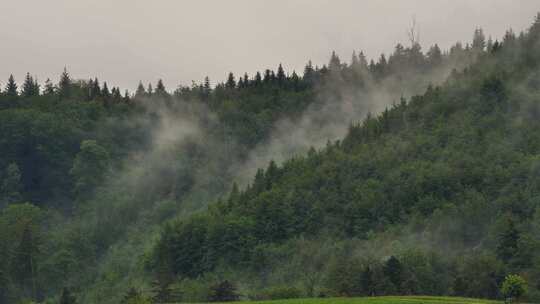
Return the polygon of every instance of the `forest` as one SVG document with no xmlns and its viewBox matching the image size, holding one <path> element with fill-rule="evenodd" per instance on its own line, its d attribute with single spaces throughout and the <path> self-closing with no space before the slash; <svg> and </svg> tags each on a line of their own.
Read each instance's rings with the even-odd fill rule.
<svg viewBox="0 0 540 304">
<path fill-rule="evenodd" d="M 506 298 L 504 285 L 513 280 L 528 286 L 524 301 L 540 302 L 540 33 L 540 13 L 529 28 L 518 34 L 509 29 L 500 41 L 486 37 L 480 27 L 473 31 L 472 41 L 443 50 L 437 44 L 423 48 L 412 33 L 409 45 L 397 44 L 392 51 L 373 60 L 357 49 L 347 62 L 332 52 L 328 63 L 318 66 L 309 61 L 303 71 L 287 71 L 285 64 L 250 74 L 228 76 L 213 86 L 209 78 L 168 90 L 160 79 L 155 85 L 139 83 L 135 93 L 125 92 L 98 79 L 74 79 L 65 68 L 56 83 L 49 79 L 41 84 L 30 72 L 20 83 L 9 75 L 0 93 L 0 303 L 159 303 L 401 295 L 458 296 L 501 300 Z"/>
</svg>

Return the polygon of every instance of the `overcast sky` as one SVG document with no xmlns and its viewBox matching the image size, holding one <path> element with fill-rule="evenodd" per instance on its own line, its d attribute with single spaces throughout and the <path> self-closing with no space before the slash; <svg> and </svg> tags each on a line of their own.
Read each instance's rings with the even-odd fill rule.
<svg viewBox="0 0 540 304">
<path fill-rule="evenodd" d="M 316 65 L 326 63 L 332 49 L 348 62 L 352 50 L 364 50 L 369 57 L 377 57 L 382 52 L 389 53 L 397 42 L 407 43 L 406 31 L 414 15 L 420 30 L 420 41 L 425 46 L 436 42 L 444 48 L 457 41 L 469 41 L 476 26 L 495 38 L 500 37 L 508 27 L 518 32 L 530 25 L 540 8 L 540 0 L 272 0 L 220 0 L 210 1 L 166 0 L 145 1 L 139 0 L 0 0 L 0 82 L 3 86 L 11 72 L 20 83 L 27 71 L 44 81 L 48 76 L 56 82 L 65 65 L 74 78 L 98 77 L 112 85 L 132 90 L 140 80 L 155 83 L 157 79 L 163 78 L 168 90 L 172 90 L 179 84 L 190 84 L 192 80 L 201 81 L 206 74 L 215 82 L 224 80 L 228 72 L 252 74 L 268 67 L 275 68 L 281 61 L 288 72 L 300 71 L 310 58 Z"/>
</svg>

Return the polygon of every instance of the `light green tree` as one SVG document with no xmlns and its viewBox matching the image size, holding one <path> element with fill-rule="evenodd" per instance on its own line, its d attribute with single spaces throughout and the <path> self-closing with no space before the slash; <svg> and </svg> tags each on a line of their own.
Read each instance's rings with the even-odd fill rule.
<svg viewBox="0 0 540 304">
<path fill-rule="evenodd" d="M 527 290 L 527 282 L 519 275 L 507 275 L 501 287 L 501 293 L 505 299 L 505 303 L 512 303 L 519 300 L 522 296 L 526 294 Z"/>
</svg>

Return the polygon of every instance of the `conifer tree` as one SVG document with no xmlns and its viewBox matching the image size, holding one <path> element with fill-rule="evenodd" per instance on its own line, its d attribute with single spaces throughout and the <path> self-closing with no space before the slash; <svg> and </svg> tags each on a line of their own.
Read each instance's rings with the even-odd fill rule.
<svg viewBox="0 0 540 304">
<path fill-rule="evenodd" d="M 27 72 L 23 85 L 22 92 L 22 96 L 27 97 L 36 96 L 35 82 L 32 76 L 28 73 Z"/>
<path fill-rule="evenodd" d="M 244 86 L 247 87 L 249 86 L 249 77 L 247 73 L 245 73 L 244 76 L 243 80 L 244 82 Z"/>
<path fill-rule="evenodd" d="M 341 70 L 341 63 L 340 58 L 336 55 L 335 51 L 332 51 L 331 57 L 329 62 L 328 67 L 330 71 L 337 71 Z"/>
<path fill-rule="evenodd" d="M 108 86 L 106 82 L 104 82 L 103 85 L 101 92 L 101 96 L 105 99 L 109 99 L 111 97 L 111 93 L 108 88 Z"/>
<path fill-rule="evenodd" d="M 142 81 L 140 81 L 137 87 L 135 94 L 135 98 L 139 99 L 144 97 L 146 95 L 146 91 L 142 83 Z"/>
<path fill-rule="evenodd" d="M 149 83 L 147 89 L 147 96 L 152 96 L 154 92 L 151 83 Z"/>
<path fill-rule="evenodd" d="M 473 39 L 472 48 L 479 51 L 483 51 L 485 49 L 486 43 L 485 36 L 482 29 L 481 28 L 477 28 L 474 33 Z"/>
<path fill-rule="evenodd" d="M 13 97 L 18 96 L 18 88 L 13 76 L 14 75 L 10 75 L 8 82 L 5 89 L 5 94 L 8 96 Z"/>
<path fill-rule="evenodd" d="M 230 72 L 228 76 L 228 78 L 226 84 L 226 88 L 233 89 L 236 87 L 236 83 L 235 78 L 232 72 Z"/>
<path fill-rule="evenodd" d="M 101 90 L 99 81 L 97 77 L 96 77 L 92 83 L 91 92 L 90 96 L 92 100 L 95 100 L 101 97 Z"/>
<path fill-rule="evenodd" d="M 49 78 L 47 78 L 46 82 L 45 80 L 45 85 L 43 94 L 47 95 L 51 95 L 55 93 L 55 88 L 53 84 Z"/>
<path fill-rule="evenodd" d="M 276 77 L 279 84 L 283 84 L 285 82 L 286 78 L 286 76 L 283 68 L 281 62 L 278 67 L 277 73 Z"/>
<path fill-rule="evenodd" d="M 255 86 L 259 86 L 262 82 L 262 78 L 261 73 L 257 71 L 257 72 L 254 79 L 254 84 Z"/>
<path fill-rule="evenodd" d="M 128 90 L 126 89 L 124 93 L 123 100 L 124 103 L 129 103 L 130 101 L 130 96 Z"/>
<path fill-rule="evenodd" d="M 64 70 L 62 74 L 61 75 L 58 87 L 58 92 L 61 99 L 69 98 L 71 94 L 71 90 L 72 82 L 69 73 L 68 73 L 66 68 L 64 68 Z"/>
<path fill-rule="evenodd" d="M 155 93 L 157 95 L 161 97 L 166 97 L 168 94 L 163 83 L 162 79 L 159 79 L 156 86 Z"/>
</svg>

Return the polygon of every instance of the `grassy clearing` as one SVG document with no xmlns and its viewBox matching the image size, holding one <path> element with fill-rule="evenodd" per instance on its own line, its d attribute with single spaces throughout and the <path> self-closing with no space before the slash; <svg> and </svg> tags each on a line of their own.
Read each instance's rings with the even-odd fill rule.
<svg viewBox="0 0 540 304">
<path fill-rule="evenodd" d="M 325 298 L 303 299 L 278 300 L 266 301 L 256 301 L 234 302 L 235 303 L 262 304 L 343 304 L 497 304 L 502 302 L 487 300 L 453 297 L 414 296 L 399 297 L 388 296 L 384 297 L 373 297 L 351 298 Z"/>
</svg>

